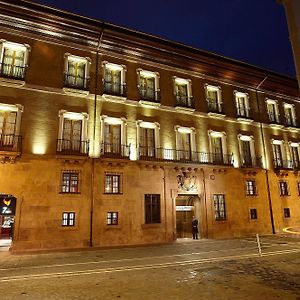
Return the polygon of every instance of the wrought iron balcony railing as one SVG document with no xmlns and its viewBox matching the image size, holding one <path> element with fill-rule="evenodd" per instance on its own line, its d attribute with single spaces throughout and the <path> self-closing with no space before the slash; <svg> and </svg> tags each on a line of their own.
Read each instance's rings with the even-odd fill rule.
<svg viewBox="0 0 300 300">
<path fill-rule="evenodd" d="M 22 136 L 20 136 L 12 134 L 0 134 L 0 151 L 12 152 L 16 152 L 20 153 L 22 149 Z"/>
<path fill-rule="evenodd" d="M 277 170 L 284 169 L 288 169 L 293 170 L 294 168 L 294 164 L 293 160 L 288 160 L 274 159 L 274 169 Z"/>
<path fill-rule="evenodd" d="M 89 152 L 89 142 L 87 141 L 72 140 L 62 139 L 58 139 L 57 142 L 57 154 L 66 155 L 70 155 L 87 156 Z"/>
<path fill-rule="evenodd" d="M 237 117 L 241 118 L 252 119 L 251 111 L 249 107 L 246 107 L 241 105 L 237 105 L 236 107 L 237 113 Z"/>
<path fill-rule="evenodd" d="M 103 83 L 103 93 L 106 94 L 113 95 L 117 96 L 126 97 L 126 84 L 124 83 L 119 83 L 111 81 L 108 81 L 104 80 Z"/>
<path fill-rule="evenodd" d="M 101 144 L 101 153 L 100 155 L 105 157 L 124 158 L 129 158 L 130 152 L 130 148 L 128 145 L 124 145 L 116 143 L 105 143 L 105 142 Z"/>
<path fill-rule="evenodd" d="M 176 106 L 188 108 L 190 108 L 194 109 L 195 107 L 194 100 L 193 96 L 189 96 L 177 94 L 175 94 L 175 96 Z"/>
<path fill-rule="evenodd" d="M 208 112 L 223 114 L 224 114 L 224 109 L 223 104 L 222 102 L 218 102 L 218 101 L 214 99 L 209 99 L 208 97 L 207 101 L 208 105 Z"/>
<path fill-rule="evenodd" d="M 188 163 L 203 164 L 226 165 L 233 165 L 233 154 L 224 154 L 212 153 L 198 152 L 183 150 L 170 149 L 147 147 L 139 147 L 139 152 L 138 150 L 140 160 L 163 161 L 170 161 Z"/>
<path fill-rule="evenodd" d="M 139 91 L 140 99 L 143 100 L 151 102 L 155 102 L 159 103 L 160 101 L 160 92 L 161 91 L 147 88 L 138 87 Z"/>
<path fill-rule="evenodd" d="M 256 157 L 246 156 L 242 158 L 241 166 L 245 168 L 262 168 L 262 157 Z"/>
<path fill-rule="evenodd" d="M 64 82 L 64 86 L 67 87 L 75 89 L 85 90 L 89 90 L 89 88 L 90 78 L 78 76 L 74 76 L 73 74 L 65 74 Z"/>
<path fill-rule="evenodd" d="M 284 125 L 288 127 L 296 127 L 294 128 L 298 127 L 297 124 L 297 123 L 296 119 L 291 117 L 292 116 L 285 116 L 284 121 Z"/>
<path fill-rule="evenodd" d="M 18 66 L 10 64 L 0 63 L 0 76 L 2 77 L 14 79 L 19 80 L 24 80 L 25 78 L 26 70 L 26 66 Z"/>
</svg>

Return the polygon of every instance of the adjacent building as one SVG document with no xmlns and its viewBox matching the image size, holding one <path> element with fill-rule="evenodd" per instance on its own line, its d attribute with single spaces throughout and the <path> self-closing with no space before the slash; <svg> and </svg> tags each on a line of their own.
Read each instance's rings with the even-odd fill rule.
<svg viewBox="0 0 300 300">
<path fill-rule="evenodd" d="M 192 237 L 191 222 L 193 214 L 198 218 L 200 238 L 225 238 L 280 233 L 285 227 L 300 226 L 300 133 L 299 129 L 300 97 L 297 80 L 207 52 L 146 34 L 21 0 L 0 1 L 0 181 L 1 237 L 13 235 L 12 250 L 103 247 L 171 242 L 183 237 Z"/>
</svg>

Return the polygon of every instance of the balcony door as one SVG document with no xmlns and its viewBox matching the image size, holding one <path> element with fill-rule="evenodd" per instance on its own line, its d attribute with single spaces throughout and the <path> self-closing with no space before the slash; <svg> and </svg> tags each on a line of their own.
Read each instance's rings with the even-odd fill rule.
<svg viewBox="0 0 300 300">
<path fill-rule="evenodd" d="M 17 113 L 15 112 L 6 112 L 8 111 L 2 112 L 0 110 L 0 146 L 13 147 L 16 127 L 16 123 Z"/>
<path fill-rule="evenodd" d="M 149 157 L 155 157 L 155 129 L 153 128 L 145 128 L 141 127 L 140 130 L 140 156 Z"/>
<path fill-rule="evenodd" d="M 267 107 L 269 116 L 269 120 L 272 122 L 278 122 L 277 105 L 276 103 L 270 102 L 267 105 Z"/>
<path fill-rule="evenodd" d="M 180 132 L 178 134 L 178 145 L 177 156 L 179 160 L 190 160 L 191 158 L 191 135 L 190 133 Z"/>
<path fill-rule="evenodd" d="M 155 94 L 155 77 L 148 77 L 140 75 L 140 93 L 141 97 L 145 99 L 154 100 L 156 99 Z"/>
<path fill-rule="evenodd" d="M 251 166 L 252 164 L 251 150 L 250 141 L 246 140 L 241 140 L 241 148 L 243 161 L 243 165 L 247 166 Z"/>
<path fill-rule="evenodd" d="M 67 81 L 68 85 L 78 87 L 85 87 L 86 69 L 86 64 L 85 62 L 81 62 L 70 59 L 68 59 L 68 66 Z"/>
<path fill-rule="evenodd" d="M 105 70 L 105 87 L 104 85 L 105 92 L 112 94 L 118 95 L 122 95 L 123 94 L 121 80 L 121 73 L 122 71 L 118 69 L 114 69 L 106 67 Z"/>
<path fill-rule="evenodd" d="M 65 118 L 64 121 L 63 131 L 62 150 L 66 150 L 74 152 L 81 152 L 81 144 L 82 124 L 82 120 L 74 120 Z"/>
<path fill-rule="evenodd" d="M 104 152 L 107 153 L 117 154 L 120 155 L 121 153 L 121 124 L 111 124 L 105 123 L 104 128 Z"/>
<path fill-rule="evenodd" d="M 278 167 L 283 167 L 283 161 L 282 156 L 281 145 L 279 144 L 273 144 L 273 151 L 275 166 Z"/>
<path fill-rule="evenodd" d="M 300 165 L 299 154 L 299 146 L 297 147 L 291 147 L 291 153 L 292 157 L 293 165 L 294 168 L 299 169 Z"/>
<path fill-rule="evenodd" d="M 25 51 L 23 50 L 17 50 L 5 47 L 4 49 L 2 63 L 2 75 L 8 76 L 11 77 L 23 77 L 23 72 L 25 57 Z"/>
<path fill-rule="evenodd" d="M 247 108 L 248 104 L 246 99 L 248 99 L 244 96 L 236 96 L 237 111 L 238 115 L 239 116 L 244 117 L 248 117 L 248 112 Z"/>
<path fill-rule="evenodd" d="M 222 137 L 218 137 L 214 136 L 212 137 L 211 138 L 212 151 L 213 161 L 215 163 L 223 163 L 223 152 Z"/>
</svg>

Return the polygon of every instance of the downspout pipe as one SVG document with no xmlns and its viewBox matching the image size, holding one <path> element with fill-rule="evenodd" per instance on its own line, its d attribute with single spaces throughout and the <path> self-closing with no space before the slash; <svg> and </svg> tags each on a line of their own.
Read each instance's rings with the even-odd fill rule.
<svg viewBox="0 0 300 300">
<path fill-rule="evenodd" d="M 255 87 L 256 97 L 257 105 L 259 113 L 259 119 L 261 135 L 262 139 L 263 149 L 263 154 L 266 162 L 267 154 L 266 156 L 267 151 L 266 150 L 266 146 L 264 134 L 262 121 L 261 119 L 261 115 L 260 110 L 261 112 L 259 101 L 259 97 L 258 92 L 263 83 L 267 80 L 268 76 L 267 74 L 262 81 Z M 269 171 L 266 165 L 265 173 L 267 188 L 268 201 L 269 207 L 270 218 L 272 229 L 272 233 L 275 234 L 275 228 L 273 210 L 272 205 L 272 201 L 270 189 L 269 172 Z"/>
<path fill-rule="evenodd" d="M 99 56 L 101 48 L 101 45 L 103 37 L 105 23 L 103 21 L 102 23 L 102 27 L 100 32 L 96 49 L 96 56 L 95 73 L 94 106 L 94 110 L 93 131 L 93 148 L 92 146 L 93 151 L 92 153 L 94 157 L 95 149 L 96 130 L 97 112 L 97 99 L 98 91 L 99 69 Z M 90 231 L 89 246 L 93 248 L 93 223 L 94 207 L 95 201 L 94 197 L 95 169 L 95 159 L 96 158 L 92 157 L 91 184 L 91 193 L 90 200 L 91 198 L 90 209 Z"/>
</svg>

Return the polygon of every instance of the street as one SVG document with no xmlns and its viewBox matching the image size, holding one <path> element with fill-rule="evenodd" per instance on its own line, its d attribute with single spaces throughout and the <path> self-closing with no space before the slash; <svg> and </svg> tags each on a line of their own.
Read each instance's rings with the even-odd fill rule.
<svg viewBox="0 0 300 300">
<path fill-rule="evenodd" d="M 11 299 L 189 299 L 258 299 L 300 299 L 300 239 L 296 237 L 289 237 L 281 235 L 261 237 L 263 256 L 259 257 L 255 238 L 224 240 L 197 240 L 183 239 L 173 244 L 165 245 L 96 250 L 55 252 L 44 254 L 39 253 L 31 254 L 13 255 L 7 252 L 0 252 L 0 292 L 2 300 Z"/>
</svg>

